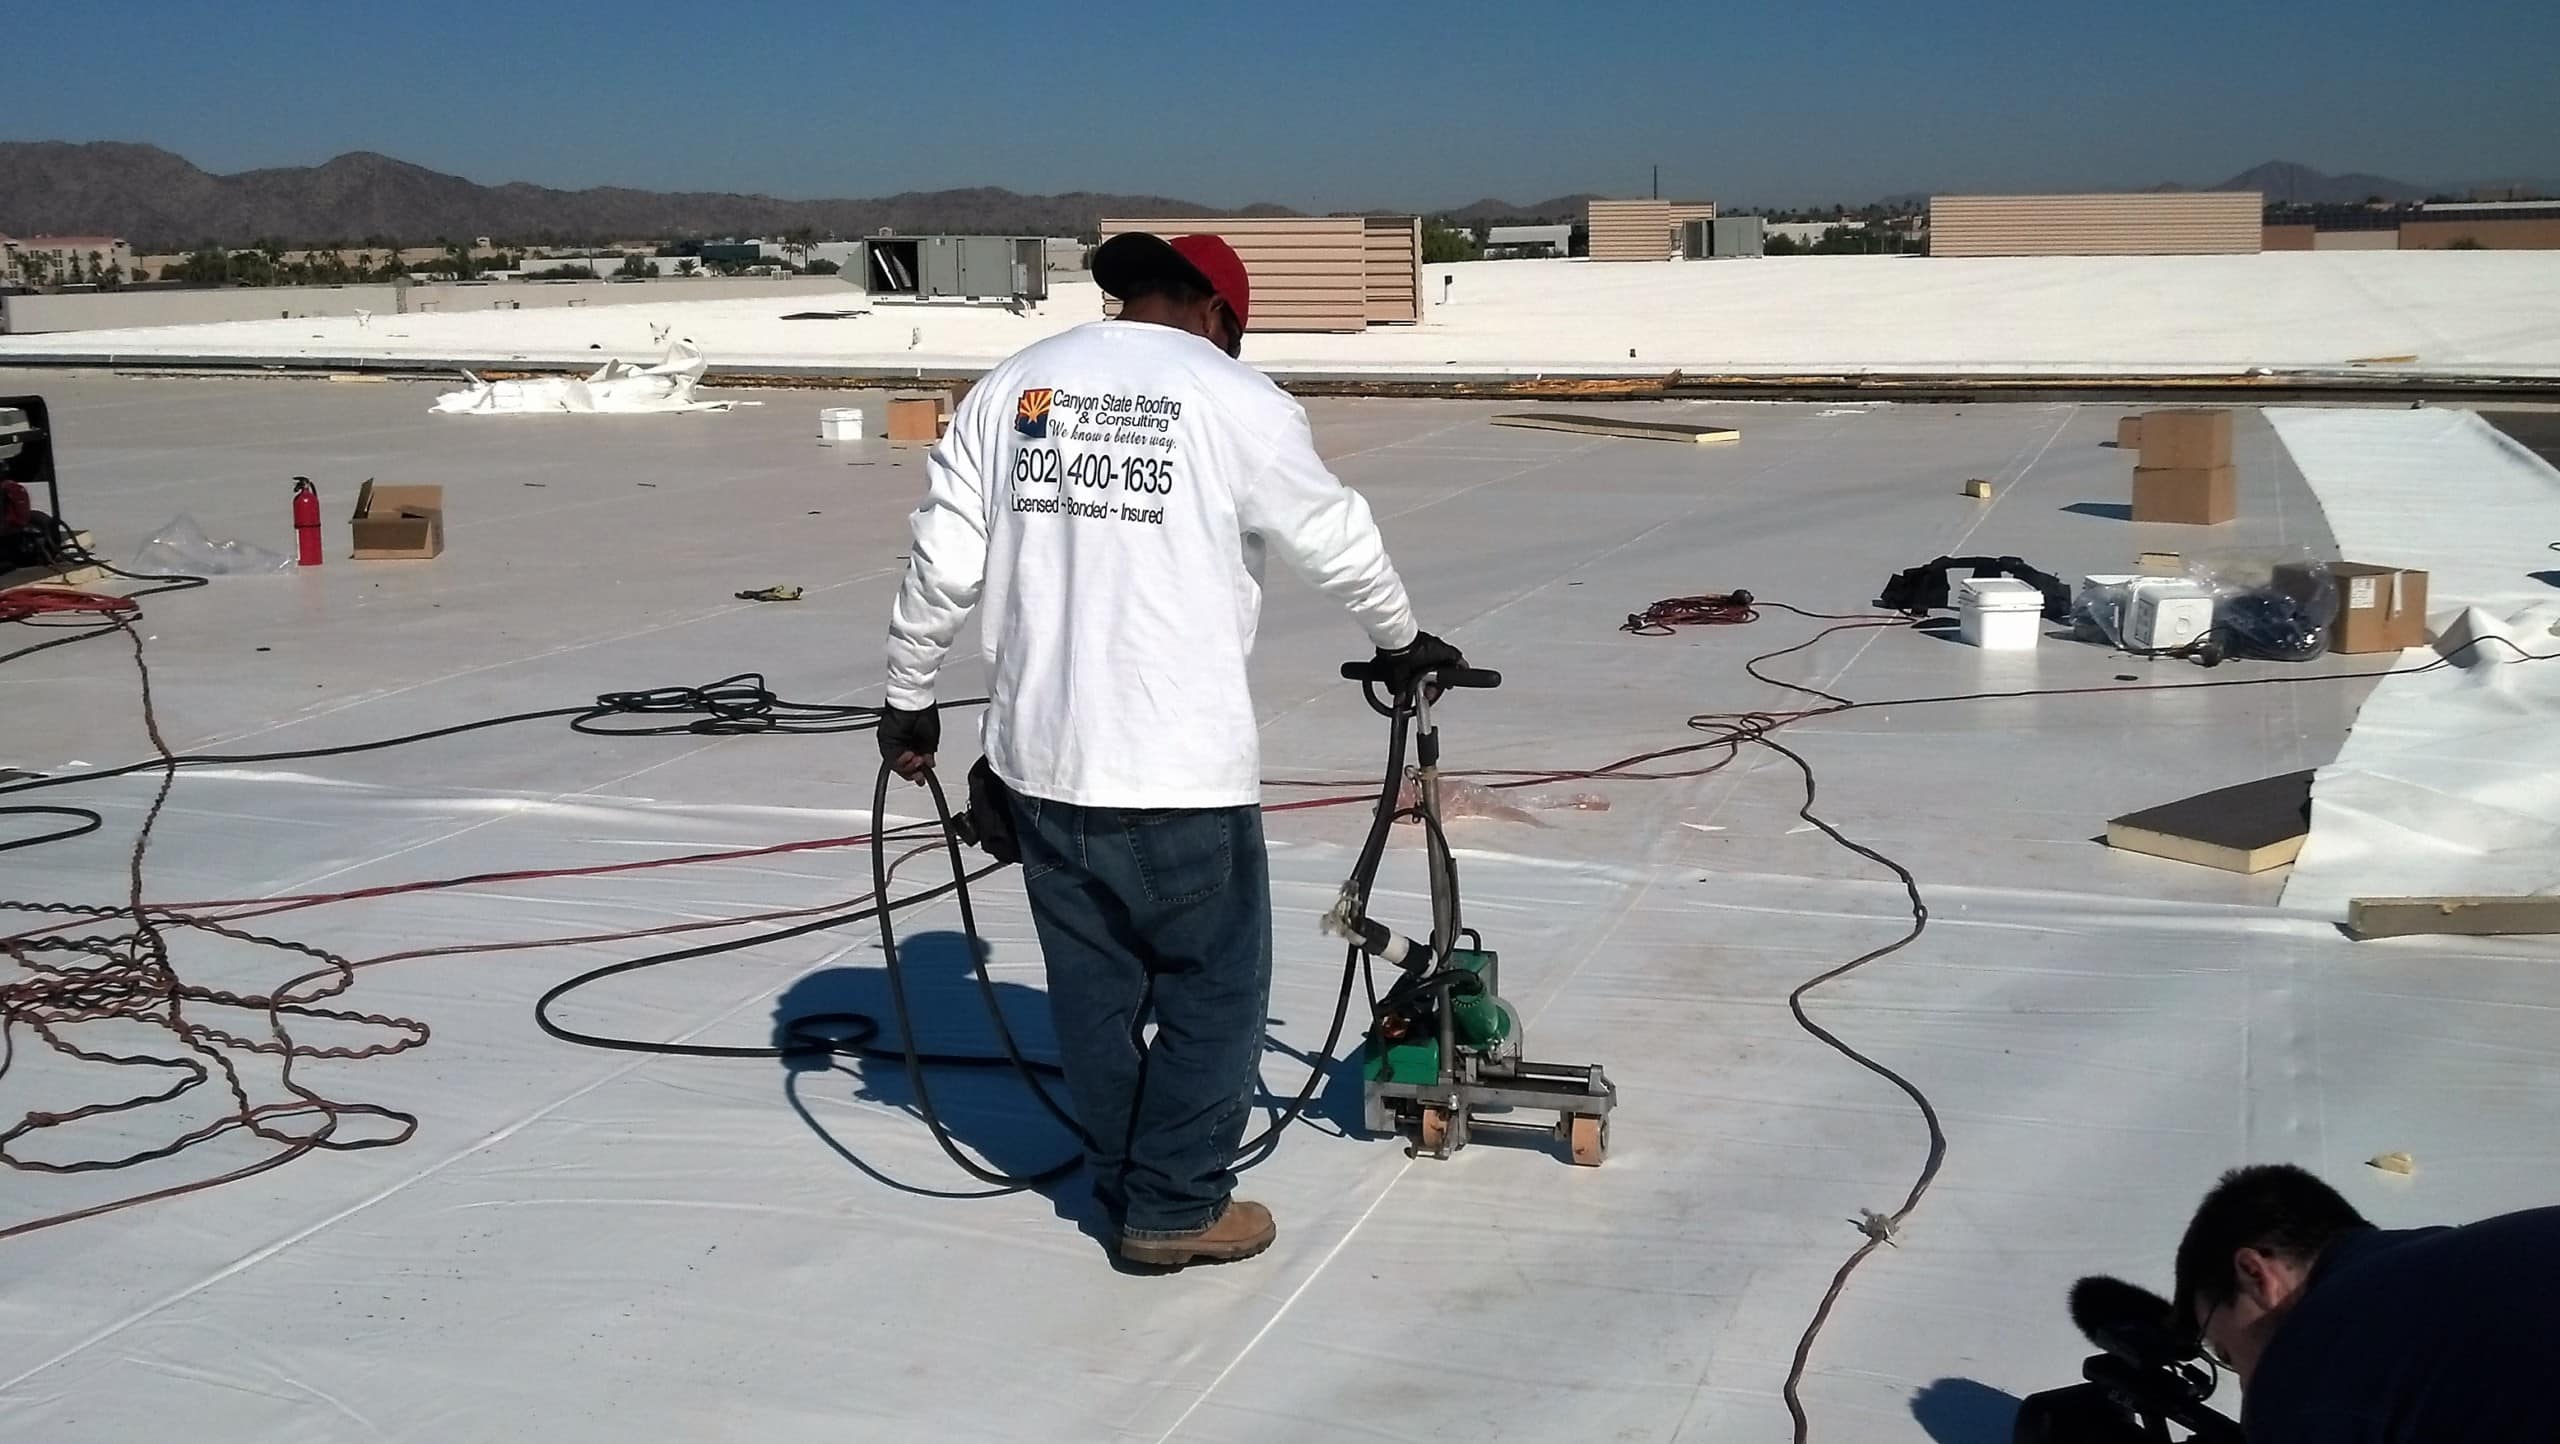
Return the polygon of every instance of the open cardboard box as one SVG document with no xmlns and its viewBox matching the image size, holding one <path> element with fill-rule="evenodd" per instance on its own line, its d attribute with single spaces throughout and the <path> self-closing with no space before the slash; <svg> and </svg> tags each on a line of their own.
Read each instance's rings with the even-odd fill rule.
<svg viewBox="0 0 2560 1444">
<path fill-rule="evenodd" d="M 368 479 L 360 489 L 352 521 L 353 559 L 423 559 L 438 556 L 443 548 L 443 493 L 441 485 L 382 485 Z"/>
<path fill-rule="evenodd" d="M 950 424 L 952 406 L 948 392 L 937 391 L 930 393 L 899 393 L 892 396 L 887 407 L 885 431 L 888 441 L 898 444 L 930 444 L 938 440 Z"/>
</svg>

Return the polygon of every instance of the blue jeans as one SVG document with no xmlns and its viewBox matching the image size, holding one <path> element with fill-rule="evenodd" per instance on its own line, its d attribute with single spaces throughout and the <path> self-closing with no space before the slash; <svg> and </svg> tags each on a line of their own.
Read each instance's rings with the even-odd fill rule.
<svg viewBox="0 0 2560 1444">
<path fill-rule="evenodd" d="M 1085 1130 L 1096 1197 L 1127 1237 L 1167 1236 L 1206 1227 L 1221 1215 L 1236 1183 L 1231 1168 L 1258 1080 L 1271 973 L 1271 923 L 1266 855 L 1259 808 L 1135 810 L 1088 807 L 1018 795 L 1013 799 L 1026 889 L 1045 959 L 1052 1015 L 1070 1097 Z"/>
</svg>

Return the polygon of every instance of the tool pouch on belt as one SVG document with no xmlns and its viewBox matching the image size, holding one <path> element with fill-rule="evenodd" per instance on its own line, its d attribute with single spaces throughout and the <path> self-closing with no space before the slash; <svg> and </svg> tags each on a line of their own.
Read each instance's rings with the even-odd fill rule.
<svg viewBox="0 0 2560 1444">
<path fill-rule="evenodd" d="M 969 771 L 967 805 L 962 817 L 956 821 L 953 828 L 963 842 L 977 847 L 999 864 L 1018 864 L 1020 858 L 1008 788 L 982 756 Z"/>
</svg>

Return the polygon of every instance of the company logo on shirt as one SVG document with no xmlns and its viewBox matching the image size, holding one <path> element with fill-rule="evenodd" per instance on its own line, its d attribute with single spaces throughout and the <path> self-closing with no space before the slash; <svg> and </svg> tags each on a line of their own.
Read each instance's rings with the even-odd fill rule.
<svg viewBox="0 0 2560 1444">
<path fill-rule="evenodd" d="M 1023 391 L 1018 400 L 1015 428 L 1020 435 L 1029 438 L 1046 438 L 1054 393 L 1053 388 L 1036 388 Z"/>
</svg>

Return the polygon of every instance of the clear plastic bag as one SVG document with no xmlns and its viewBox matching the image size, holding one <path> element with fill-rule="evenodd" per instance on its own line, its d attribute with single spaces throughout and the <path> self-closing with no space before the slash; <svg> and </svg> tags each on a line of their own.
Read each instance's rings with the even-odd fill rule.
<svg viewBox="0 0 2560 1444">
<path fill-rule="evenodd" d="M 293 568 L 295 558 L 237 540 L 213 541 L 191 515 L 182 514 L 157 530 L 134 551 L 124 570 L 145 576 L 172 575 L 219 576 L 270 574 Z"/>
<path fill-rule="evenodd" d="M 2188 563 L 2184 577 L 2094 576 L 2085 579 L 2074 599 L 2073 628 L 2079 638 L 2128 650 L 2126 627 L 2137 593 L 2146 587 L 2175 586 L 2201 588 L 2213 597 L 2213 638 L 2217 653 L 2273 660 L 2305 660 L 2326 650 L 2340 599 L 2328 562 L 2303 549 L 2279 555 L 2260 553 L 2217 556 Z"/>
<path fill-rule="evenodd" d="M 2074 599 L 2072 622 L 2075 637 L 2083 641 L 2102 642 L 2111 647 L 2123 648 L 2124 626 L 2134 587 L 2145 578 L 2113 576 L 2093 576 L 2084 580 Z"/>
<path fill-rule="evenodd" d="M 2205 559 L 2189 565 L 2189 576 L 2210 588 L 2215 596 L 2214 627 L 2229 655 L 2288 661 L 2308 660 L 2327 651 L 2340 600 L 2329 561 L 2301 548 L 2281 554 L 2251 553 Z"/>
<path fill-rule="evenodd" d="M 1541 791 L 1500 790 L 1467 780 L 1444 777 L 1438 782 L 1441 814 L 1445 822 L 1479 818 L 1526 823 L 1533 826 L 1546 826 L 1535 814 L 1542 811 L 1609 811 L 1609 799 L 1596 793 L 1560 793 Z M 1410 810 L 1418 802 L 1418 772 L 1409 768 L 1397 795 L 1398 810 Z"/>
</svg>

